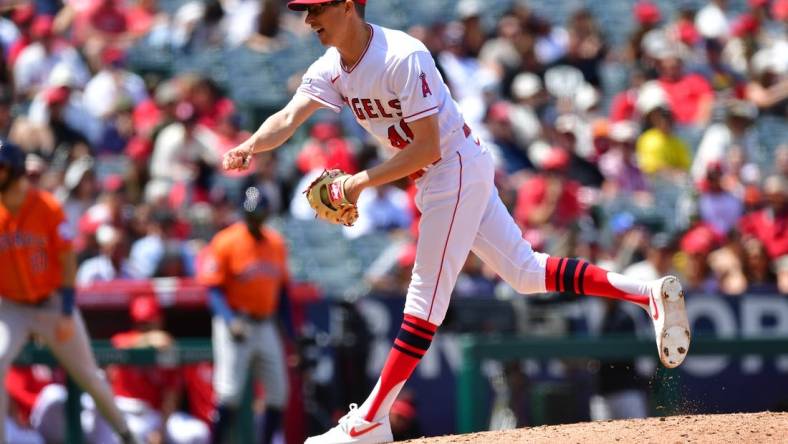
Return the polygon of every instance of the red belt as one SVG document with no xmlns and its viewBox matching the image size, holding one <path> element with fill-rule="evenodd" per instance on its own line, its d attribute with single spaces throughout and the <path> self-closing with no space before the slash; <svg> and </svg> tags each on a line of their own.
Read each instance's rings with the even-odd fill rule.
<svg viewBox="0 0 788 444">
<path fill-rule="evenodd" d="M 426 169 L 421 169 L 407 176 L 411 179 L 415 181 L 415 180 L 422 177 L 426 173 Z M 466 138 L 470 137 L 472 131 L 470 127 L 465 122 L 462 129 Z M 438 158 L 436 161 L 431 164 L 432 165 L 436 164 L 442 160 L 442 158 Z"/>
</svg>

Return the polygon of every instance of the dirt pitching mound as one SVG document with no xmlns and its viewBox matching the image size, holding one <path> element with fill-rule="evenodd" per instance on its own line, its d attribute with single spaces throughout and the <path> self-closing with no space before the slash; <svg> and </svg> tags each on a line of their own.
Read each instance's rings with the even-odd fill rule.
<svg viewBox="0 0 788 444">
<path fill-rule="evenodd" d="M 441 444 L 448 443 L 493 444 L 524 443 L 534 444 L 593 443 L 636 443 L 640 444 L 707 443 L 711 444 L 724 443 L 788 443 L 788 413 L 761 412 L 757 413 L 676 416 L 633 420 L 615 420 L 552 426 L 544 426 L 511 430 L 436 437 L 405 441 L 412 444 Z"/>
</svg>

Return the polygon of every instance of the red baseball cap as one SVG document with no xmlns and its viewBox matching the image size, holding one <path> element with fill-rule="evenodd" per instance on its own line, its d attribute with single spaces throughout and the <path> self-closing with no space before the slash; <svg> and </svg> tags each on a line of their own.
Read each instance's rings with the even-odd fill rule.
<svg viewBox="0 0 788 444">
<path fill-rule="evenodd" d="M 130 313 L 132 320 L 136 323 L 141 323 L 150 322 L 161 318 L 161 310 L 158 301 L 155 296 L 138 296 L 131 301 Z"/>
<path fill-rule="evenodd" d="M 649 1 L 640 1 L 634 6 L 633 10 L 635 17 L 640 24 L 656 24 L 661 18 L 661 14 L 657 5 Z"/>
<path fill-rule="evenodd" d="M 30 31 L 31 35 L 35 38 L 40 38 L 51 37 L 53 33 L 54 18 L 50 16 L 45 15 L 35 16 L 31 25 Z"/>
<path fill-rule="evenodd" d="M 292 0 L 287 4 L 288 8 L 294 11 L 305 11 L 308 6 L 317 4 L 328 3 L 335 1 L 336 0 Z M 366 0 L 354 0 L 355 3 L 362 5 L 366 5 Z"/>
<path fill-rule="evenodd" d="M 565 149 L 560 147 L 552 147 L 545 157 L 542 163 L 542 169 L 549 171 L 558 171 L 563 170 L 568 167 L 571 160 L 569 155 Z"/>
<path fill-rule="evenodd" d="M 36 15 L 36 9 L 34 3 L 28 3 L 19 6 L 13 10 L 11 17 L 13 22 L 18 26 L 24 26 L 28 25 L 32 22 Z"/>
<path fill-rule="evenodd" d="M 709 227 L 705 225 L 699 225 L 685 233 L 680 242 L 680 246 L 681 250 L 688 254 L 709 254 L 718 244 L 718 235 Z"/>
<path fill-rule="evenodd" d="M 48 105 L 61 104 L 65 103 L 68 101 L 70 94 L 70 88 L 63 86 L 48 88 L 44 93 L 44 99 Z"/>
</svg>

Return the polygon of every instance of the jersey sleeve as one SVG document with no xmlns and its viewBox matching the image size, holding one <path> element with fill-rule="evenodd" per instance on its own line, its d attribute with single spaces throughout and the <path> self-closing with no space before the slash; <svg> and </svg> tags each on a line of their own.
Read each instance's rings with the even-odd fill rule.
<svg viewBox="0 0 788 444">
<path fill-rule="evenodd" d="M 313 63 L 304 75 L 296 93 L 318 102 L 337 113 L 341 111 L 343 101 L 341 95 L 334 86 L 338 76 L 333 73 L 332 65 L 329 61 L 329 54 L 326 54 Z"/>
<path fill-rule="evenodd" d="M 213 287 L 221 286 L 226 282 L 227 272 L 227 265 L 221 248 L 217 243 L 215 239 L 209 246 L 203 249 L 198 258 L 197 265 L 197 278 L 199 283 L 206 286 Z"/>
<path fill-rule="evenodd" d="M 391 87 L 397 92 L 405 122 L 412 122 L 439 112 L 439 101 L 437 95 L 442 82 L 432 56 L 426 51 L 417 51 L 410 54 L 398 63 L 394 68 Z"/>
</svg>

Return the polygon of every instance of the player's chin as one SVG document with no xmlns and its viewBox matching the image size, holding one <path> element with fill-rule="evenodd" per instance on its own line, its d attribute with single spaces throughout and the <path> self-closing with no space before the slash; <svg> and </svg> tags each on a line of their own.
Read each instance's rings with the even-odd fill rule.
<svg viewBox="0 0 788 444">
<path fill-rule="evenodd" d="M 330 44 L 327 32 L 323 29 L 320 30 L 315 32 L 315 33 L 321 44 L 328 46 Z"/>
</svg>

